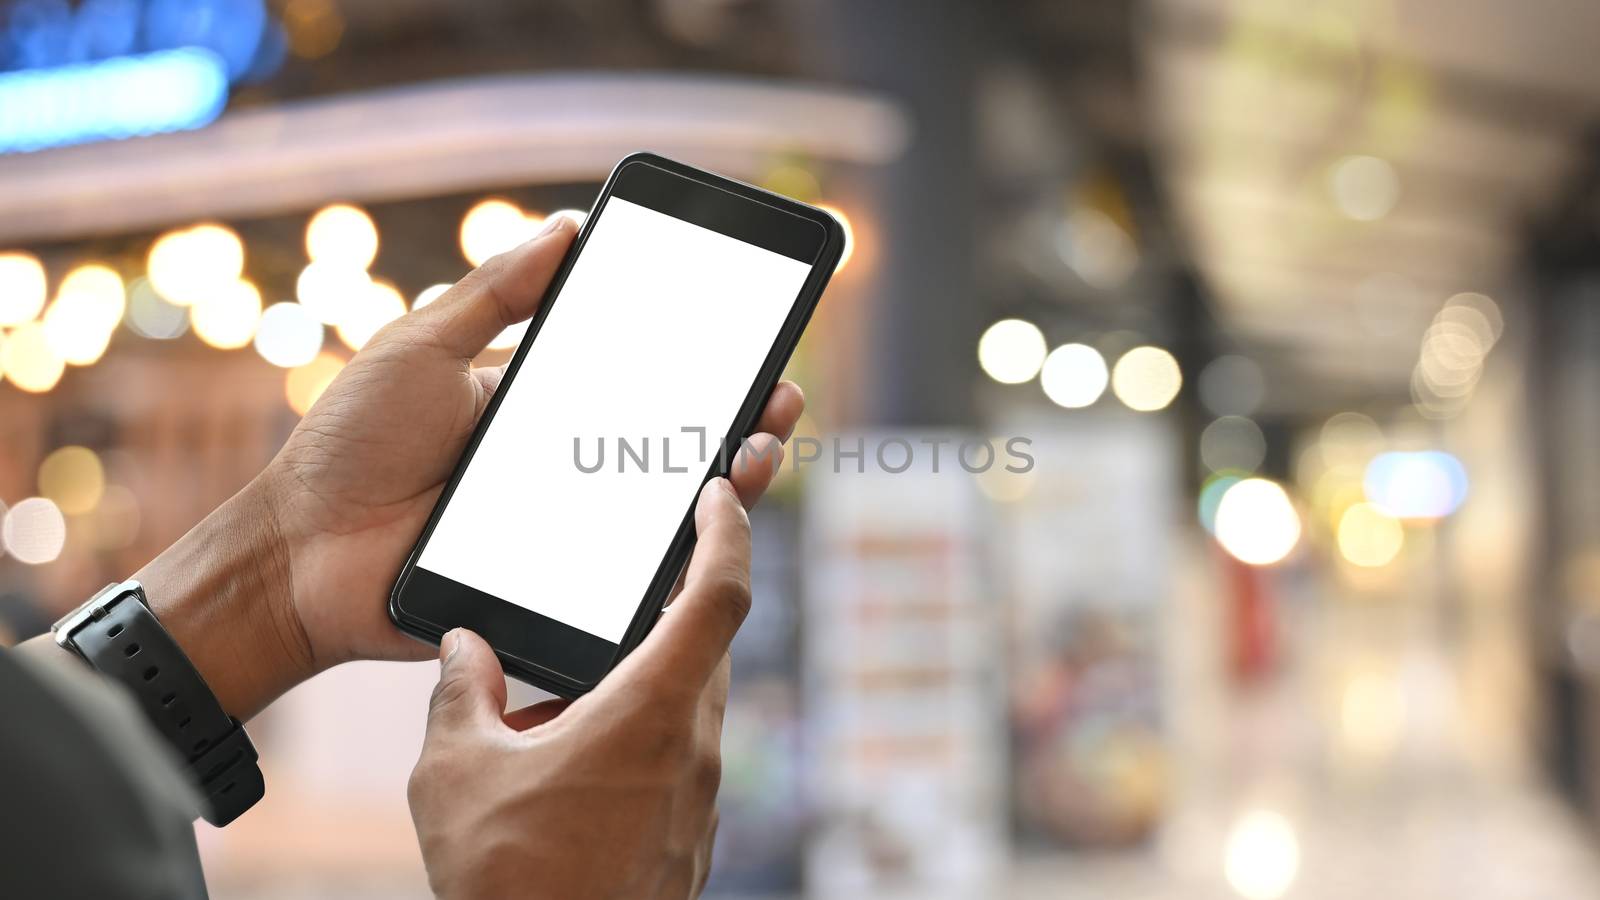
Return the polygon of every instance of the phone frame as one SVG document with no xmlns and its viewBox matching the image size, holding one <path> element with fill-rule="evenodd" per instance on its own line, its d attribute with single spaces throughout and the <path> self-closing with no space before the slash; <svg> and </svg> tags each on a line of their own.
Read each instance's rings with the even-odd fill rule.
<svg viewBox="0 0 1600 900">
<path fill-rule="evenodd" d="M 656 621 L 696 543 L 693 501 L 686 511 L 620 643 L 607 641 L 511 602 L 452 581 L 418 566 L 418 561 L 534 342 L 621 177 L 632 166 L 643 165 L 728 195 L 728 204 L 755 203 L 807 221 L 821 228 L 821 238 L 812 267 L 701 483 L 725 474 L 742 440 L 750 435 L 843 253 L 846 233 L 834 217 L 821 209 L 645 151 L 627 155 L 614 167 L 549 286 L 496 391 L 485 410 L 391 589 L 388 607 L 391 620 L 406 634 L 436 646 L 447 631 L 462 624 L 475 625 L 494 649 L 507 674 L 568 699 L 586 693 L 644 639 Z M 547 641 L 539 651 L 530 651 L 505 630 L 552 629 L 549 622 L 617 649 L 597 674 L 563 672 L 547 658 L 561 653 L 559 645 Z M 430 580 L 447 581 L 458 594 L 442 602 L 422 585 L 412 585 L 419 570 Z M 546 661 L 524 658 L 541 651 Z M 749 236 L 728 235 L 754 244 Z M 477 603 L 480 608 L 468 610 L 464 605 Z"/>
</svg>

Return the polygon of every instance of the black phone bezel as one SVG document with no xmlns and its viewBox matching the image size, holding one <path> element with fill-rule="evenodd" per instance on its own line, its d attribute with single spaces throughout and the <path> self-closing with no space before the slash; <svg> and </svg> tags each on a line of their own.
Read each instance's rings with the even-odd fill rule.
<svg viewBox="0 0 1600 900">
<path fill-rule="evenodd" d="M 507 674 L 563 697 L 575 697 L 588 691 L 648 635 L 695 544 L 693 503 L 685 513 L 620 643 L 616 644 L 417 566 L 418 560 L 531 347 L 604 208 L 626 177 L 625 190 L 659 211 L 810 264 L 811 270 L 701 483 L 724 474 L 742 439 L 750 435 L 843 253 L 844 229 L 833 216 L 812 206 L 648 152 L 627 155 L 612 170 L 509 363 L 498 390 L 487 406 L 396 580 L 388 604 L 390 618 L 403 632 L 435 646 L 452 627 L 467 627 L 481 634 L 494 648 Z M 806 260 L 804 236 L 811 226 L 818 227 L 814 255 Z"/>
</svg>

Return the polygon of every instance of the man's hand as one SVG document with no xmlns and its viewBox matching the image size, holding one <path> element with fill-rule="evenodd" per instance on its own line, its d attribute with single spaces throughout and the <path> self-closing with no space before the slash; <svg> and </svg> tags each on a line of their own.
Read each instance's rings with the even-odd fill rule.
<svg viewBox="0 0 1600 900">
<path fill-rule="evenodd" d="M 729 675 L 727 650 L 749 607 L 750 532 L 745 512 L 730 482 L 716 478 L 702 490 L 696 510 L 698 541 L 679 595 L 644 642 L 592 692 L 569 704 L 556 700 L 506 714 L 505 680 L 497 659 L 481 637 L 459 628 L 446 636 L 441 646 L 441 675 L 430 704 L 426 740 L 409 785 L 410 802 L 432 888 L 443 898 L 552 897 L 681 898 L 697 894 L 708 873 L 716 819 L 714 801 L 720 778 L 720 736 Z"/>
<path fill-rule="evenodd" d="M 562 215 L 535 239 L 482 265 L 434 302 L 387 325 L 351 361 L 302 420 L 276 458 L 257 479 L 134 577 L 144 582 L 157 614 L 187 652 L 230 713 L 246 719 L 289 688 L 325 668 L 354 659 L 424 659 L 432 651 L 400 633 L 387 618 L 387 593 L 501 377 L 502 367 L 473 368 L 471 362 L 502 329 L 533 316 L 575 233 L 574 222 Z M 798 388 L 785 382 L 775 391 L 751 440 L 755 460 L 735 459 L 732 478 L 738 493 L 750 504 L 764 491 L 781 456 L 768 450 L 792 431 L 804 403 Z"/>
</svg>

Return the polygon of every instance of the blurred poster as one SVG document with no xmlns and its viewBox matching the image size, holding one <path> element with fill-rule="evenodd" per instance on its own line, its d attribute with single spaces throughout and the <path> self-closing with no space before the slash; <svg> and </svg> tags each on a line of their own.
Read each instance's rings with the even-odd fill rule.
<svg viewBox="0 0 1600 900">
<path fill-rule="evenodd" d="M 1176 442 L 1171 426 L 1157 417 L 1084 414 L 1062 429 L 1059 421 L 1021 430 L 1031 436 L 1036 465 L 1027 482 L 986 491 L 997 499 L 996 561 L 1012 603 L 1009 638 L 1014 810 L 1023 844 L 1086 847 L 1121 846 L 1144 839 L 1158 823 L 1164 804 L 1167 765 L 1161 731 L 1160 621 L 1173 552 Z"/>
<path fill-rule="evenodd" d="M 810 785 L 817 821 L 806 854 L 806 894 L 818 897 L 974 897 L 987 895 L 1004 864 L 1003 750 L 995 601 L 984 588 L 981 548 L 983 500 L 953 454 L 965 434 L 876 433 L 829 438 L 805 475 L 803 656 Z"/>
</svg>

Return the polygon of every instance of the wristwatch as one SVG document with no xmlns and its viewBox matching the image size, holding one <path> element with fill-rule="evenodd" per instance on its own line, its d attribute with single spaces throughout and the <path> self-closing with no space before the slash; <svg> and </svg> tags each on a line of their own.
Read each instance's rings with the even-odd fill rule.
<svg viewBox="0 0 1600 900">
<path fill-rule="evenodd" d="M 214 826 L 222 827 L 253 806 L 265 793 L 256 750 L 240 722 L 227 714 L 192 663 L 147 605 L 144 589 L 138 582 L 130 580 L 109 585 L 51 627 L 56 642 L 106 676 L 127 686 L 150 722 L 186 762 L 206 801 L 202 816 Z"/>
</svg>

